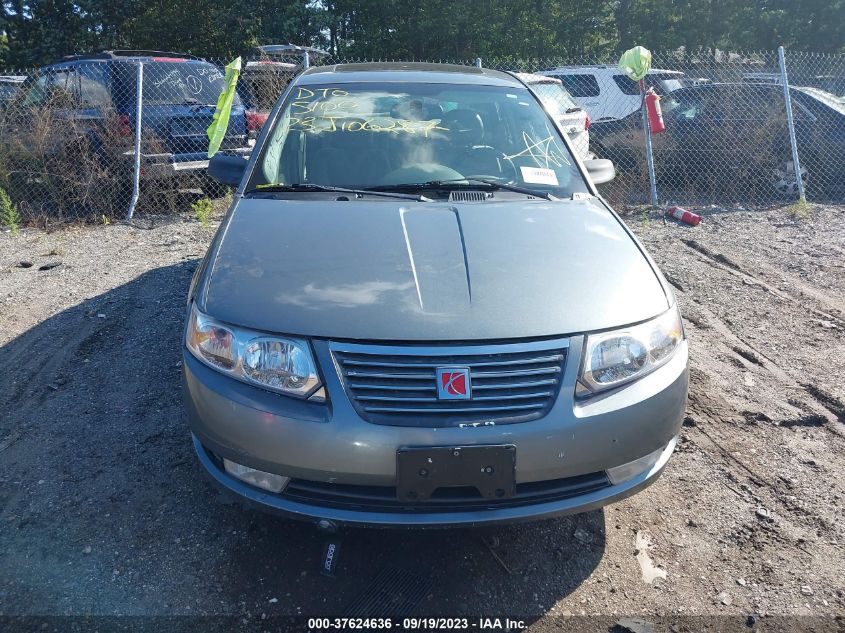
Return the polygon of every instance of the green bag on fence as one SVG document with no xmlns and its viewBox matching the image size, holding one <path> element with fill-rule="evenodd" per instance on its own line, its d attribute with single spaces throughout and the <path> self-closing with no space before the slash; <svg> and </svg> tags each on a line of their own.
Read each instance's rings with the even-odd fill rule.
<svg viewBox="0 0 845 633">
<path fill-rule="evenodd" d="M 651 52 L 647 49 L 641 46 L 637 46 L 624 52 L 620 58 L 618 65 L 619 70 L 626 74 L 631 80 L 638 81 L 644 78 L 651 66 Z"/>
<path fill-rule="evenodd" d="M 209 139 L 208 158 L 212 157 L 219 149 L 228 127 L 233 102 L 237 83 L 241 69 L 241 57 L 237 57 L 225 67 L 224 88 L 218 99 L 212 123 L 207 129 L 207 135 Z"/>
</svg>

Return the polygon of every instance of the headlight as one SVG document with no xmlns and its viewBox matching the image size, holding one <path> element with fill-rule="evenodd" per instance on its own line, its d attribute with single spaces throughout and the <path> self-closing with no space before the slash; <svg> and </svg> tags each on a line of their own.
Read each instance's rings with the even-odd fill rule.
<svg viewBox="0 0 845 633">
<path fill-rule="evenodd" d="M 645 323 L 613 331 L 587 335 L 584 357 L 579 377 L 580 386 L 578 395 L 584 396 L 617 387 L 643 377 L 669 360 L 684 337 L 680 314 L 676 305 L 664 314 Z"/>
<path fill-rule="evenodd" d="M 307 397 L 320 386 L 320 381 L 308 343 L 298 339 L 272 336 L 220 323 L 202 313 L 192 304 L 186 335 L 186 344 L 191 353 L 201 361 L 230 376 L 285 394 L 300 397 Z"/>
</svg>

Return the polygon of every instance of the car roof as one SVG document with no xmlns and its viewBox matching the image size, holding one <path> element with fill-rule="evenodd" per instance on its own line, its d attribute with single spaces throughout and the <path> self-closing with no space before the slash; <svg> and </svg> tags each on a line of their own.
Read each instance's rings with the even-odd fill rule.
<svg viewBox="0 0 845 633">
<path fill-rule="evenodd" d="M 438 83 L 503 86 L 517 88 L 524 88 L 523 84 L 511 74 L 495 70 L 462 65 L 415 62 L 368 62 L 320 66 L 309 68 L 294 81 L 298 85 L 334 83 L 383 82 Z"/>
<path fill-rule="evenodd" d="M 245 62 L 245 69 L 256 70 L 278 71 L 279 70 L 290 71 L 299 69 L 299 64 L 274 60 L 254 60 Z"/>
<path fill-rule="evenodd" d="M 571 71 L 569 72 L 585 71 L 608 70 L 618 74 L 623 74 L 616 65 L 571 65 L 567 66 L 561 66 L 538 72 L 544 75 L 550 73 L 562 71 Z M 680 71 L 656 68 L 652 68 L 648 70 L 648 74 L 669 74 L 683 76 L 684 72 Z"/>
<path fill-rule="evenodd" d="M 145 50 L 107 50 L 97 53 L 74 54 L 63 57 L 61 60 L 47 66 L 54 66 L 81 61 L 87 62 L 102 61 L 117 61 L 121 60 L 136 61 L 159 61 L 163 62 L 172 61 L 199 61 L 204 62 L 205 60 L 199 57 L 192 55 L 183 53 L 163 51 Z"/>
<path fill-rule="evenodd" d="M 776 90 L 781 94 L 783 89 L 783 85 L 772 83 L 758 83 L 736 82 L 717 82 L 683 87 L 673 91 L 668 94 L 673 94 L 676 92 L 698 92 L 709 91 L 714 92 L 723 89 L 739 90 L 748 92 L 751 91 L 769 91 Z M 796 88 L 792 85 L 791 88 Z"/>
<path fill-rule="evenodd" d="M 26 80 L 26 76 L 12 75 L 0 75 L 0 82 L 13 83 L 21 83 Z"/>
<path fill-rule="evenodd" d="M 322 56 L 327 56 L 330 54 L 323 50 L 308 46 L 302 46 L 290 44 L 271 44 L 267 45 L 260 45 L 255 47 L 259 52 L 270 55 L 278 55 L 287 56 L 298 53 L 306 53 Z"/>
<path fill-rule="evenodd" d="M 526 84 L 548 83 L 549 84 L 559 84 L 562 86 L 562 81 L 552 76 L 548 76 L 531 73 L 515 73 L 513 74 Z"/>
</svg>

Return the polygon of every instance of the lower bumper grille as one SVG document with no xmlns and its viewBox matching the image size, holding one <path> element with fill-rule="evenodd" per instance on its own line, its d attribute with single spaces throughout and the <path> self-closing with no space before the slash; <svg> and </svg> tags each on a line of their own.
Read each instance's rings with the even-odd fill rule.
<svg viewBox="0 0 845 633">
<path fill-rule="evenodd" d="M 604 471 L 590 474 L 554 480 L 517 484 L 515 496 L 508 499 L 483 499 L 475 488 L 442 488 L 426 503 L 410 503 L 397 500 L 395 486 L 364 486 L 327 483 L 292 479 L 282 494 L 285 499 L 314 506 L 373 512 L 418 513 L 468 511 L 525 506 L 566 499 L 600 490 L 611 485 Z"/>
<path fill-rule="evenodd" d="M 436 347 L 367 345 L 332 343 L 331 348 L 342 381 L 352 403 L 361 417 L 369 422 L 386 425 L 440 427 L 488 423 L 503 424 L 521 422 L 539 418 L 548 413 L 559 392 L 568 346 L 568 339 L 496 345 L 460 345 Z M 437 368 L 460 369 L 468 371 L 466 398 L 443 398 L 438 389 Z"/>
</svg>

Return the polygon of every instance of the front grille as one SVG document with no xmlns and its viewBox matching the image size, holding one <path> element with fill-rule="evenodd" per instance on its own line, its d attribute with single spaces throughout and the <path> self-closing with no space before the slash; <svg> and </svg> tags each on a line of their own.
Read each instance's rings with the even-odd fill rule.
<svg viewBox="0 0 845 633">
<path fill-rule="evenodd" d="M 372 423 L 399 426 L 445 427 L 466 424 L 503 424 L 523 422 L 541 417 L 549 411 L 559 391 L 569 341 L 556 340 L 515 344 L 426 348 L 409 346 L 383 346 L 332 344 L 332 350 L 339 373 L 351 401 L 362 418 Z M 437 393 L 436 368 L 450 366 L 469 368 L 471 384 L 471 400 L 440 400 Z"/>
<path fill-rule="evenodd" d="M 610 483 L 604 471 L 585 475 L 552 480 L 517 484 L 515 496 L 505 499 L 484 499 L 475 488 L 466 487 L 438 489 L 429 501 L 418 503 L 397 500 L 395 486 L 368 486 L 327 483 L 292 479 L 282 494 L 285 499 L 314 506 L 376 512 L 394 512 L 398 513 L 466 511 L 524 506 L 556 501 L 590 493 L 608 487 Z"/>
</svg>

